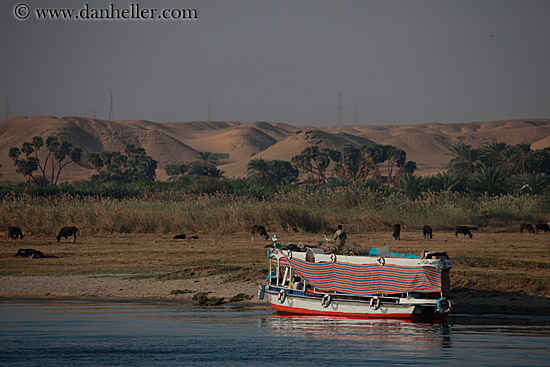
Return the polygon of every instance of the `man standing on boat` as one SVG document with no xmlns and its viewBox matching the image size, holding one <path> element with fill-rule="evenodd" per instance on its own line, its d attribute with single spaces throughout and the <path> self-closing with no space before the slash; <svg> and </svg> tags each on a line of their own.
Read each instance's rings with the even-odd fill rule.
<svg viewBox="0 0 550 367">
<path fill-rule="evenodd" d="M 343 230 L 342 225 L 338 225 L 338 228 L 336 232 L 335 233 L 334 240 L 335 238 L 335 246 L 337 250 L 341 250 L 344 247 L 346 238 L 347 238 L 346 232 Z"/>
</svg>

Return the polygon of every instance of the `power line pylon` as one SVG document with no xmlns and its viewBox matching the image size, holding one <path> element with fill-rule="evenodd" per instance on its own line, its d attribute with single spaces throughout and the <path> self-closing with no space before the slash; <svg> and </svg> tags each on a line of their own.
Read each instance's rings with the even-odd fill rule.
<svg viewBox="0 0 550 367">
<path fill-rule="evenodd" d="M 109 119 L 110 121 L 114 121 L 114 110 L 113 95 L 111 90 L 110 99 L 110 106 Z"/>
<path fill-rule="evenodd" d="M 5 102 L 5 118 L 8 119 L 10 115 L 9 112 L 9 97 L 10 96 L 6 95 Z"/>
<path fill-rule="evenodd" d="M 340 91 L 338 91 L 338 114 L 337 121 L 339 126 L 343 125 L 342 124 L 342 96 Z"/>
</svg>

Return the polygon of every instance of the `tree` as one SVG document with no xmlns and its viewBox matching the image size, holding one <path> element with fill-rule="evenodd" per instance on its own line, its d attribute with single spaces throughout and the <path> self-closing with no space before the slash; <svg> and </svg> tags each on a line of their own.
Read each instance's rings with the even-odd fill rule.
<svg viewBox="0 0 550 367">
<path fill-rule="evenodd" d="M 212 152 L 208 151 L 200 151 L 199 153 L 198 151 L 199 157 L 198 161 L 202 163 L 207 166 L 217 166 L 217 161 L 214 157 Z"/>
<path fill-rule="evenodd" d="M 450 173 L 455 175 L 460 178 L 466 178 L 475 173 L 476 170 L 482 165 L 481 154 L 479 150 L 471 148 L 470 146 L 462 143 L 454 144 L 450 149 L 451 153 L 453 157 L 448 164 L 448 169 Z"/>
<path fill-rule="evenodd" d="M 125 148 L 125 154 L 115 151 L 103 151 L 99 153 L 88 153 L 87 158 L 88 162 L 94 166 L 98 172 L 92 179 L 103 183 L 115 181 L 123 183 L 129 183 L 141 180 L 154 181 L 156 177 L 157 162 L 146 153 L 145 149 L 136 146 L 132 144 L 128 144 Z M 106 171 L 101 171 L 104 166 Z"/>
<path fill-rule="evenodd" d="M 70 163 L 78 163 L 82 157 L 82 150 L 77 147 L 73 148 L 71 143 L 64 141 L 60 142 L 56 136 L 49 136 L 46 140 L 46 146 L 47 152 L 45 157 L 41 160 L 40 153 L 41 149 L 44 145 L 43 139 L 39 136 L 34 136 L 31 142 L 24 142 L 21 148 L 13 147 L 9 149 L 9 157 L 13 159 L 16 171 L 24 176 L 29 183 L 31 179 L 38 184 L 43 184 L 56 185 L 59 179 L 62 170 Z M 39 181 L 34 173 L 38 170 L 42 177 Z M 19 158 L 22 153 L 25 153 L 25 158 Z"/>
<path fill-rule="evenodd" d="M 271 165 L 269 161 L 260 158 L 249 161 L 247 168 L 247 176 L 250 181 L 260 186 L 271 186 L 276 184 L 277 177 L 272 165 Z"/>
<path fill-rule="evenodd" d="M 279 160 L 271 160 L 269 162 L 276 176 L 276 180 L 277 184 L 289 184 L 298 180 L 299 171 L 293 167 L 291 163 L 287 161 Z"/>
<path fill-rule="evenodd" d="M 387 150 L 388 172 L 388 182 L 392 184 L 397 184 L 400 176 L 403 170 L 399 170 L 394 178 L 393 172 L 394 166 L 400 168 L 400 169 L 405 167 L 407 162 L 406 159 L 406 152 L 402 150 L 390 145 Z M 415 172 L 414 171 L 409 173 Z"/>
<path fill-rule="evenodd" d="M 486 193 L 490 195 L 498 194 L 502 192 L 503 186 L 504 178 L 499 167 L 491 166 L 481 166 L 476 172 L 473 177 L 473 186 L 475 190 L 481 193 Z"/>
<path fill-rule="evenodd" d="M 388 156 L 388 146 L 385 145 L 375 144 L 361 146 L 361 155 L 363 162 L 363 166 L 365 170 L 369 170 L 373 178 L 381 179 L 380 166 L 383 162 L 387 160 Z"/>
<path fill-rule="evenodd" d="M 101 169 L 104 165 L 104 163 L 103 161 L 98 153 L 89 153 L 87 156 L 87 161 L 93 166 L 94 166 L 98 173 L 98 175 L 101 171 Z"/>
<path fill-rule="evenodd" d="M 454 176 L 446 172 L 442 172 L 444 173 L 439 173 L 429 178 L 428 183 L 430 190 L 436 191 L 440 191 L 449 192 L 454 190 L 458 187 L 459 183 L 458 179 Z"/>
<path fill-rule="evenodd" d="M 529 144 L 522 143 L 511 147 L 512 154 L 510 157 L 510 166 L 514 173 L 524 174 L 529 172 L 533 172 L 536 166 L 536 159 L 535 155 L 531 149 Z"/>
<path fill-rule="evenodd" d="M 331 161 L 338 161 L 340 157 L 340 152 L 327 148 L 320 148 L 316 145 L 305 148 L 299 155 L 293 157 L 291 161 L 294 167 L 312 175 L 317 177 L 318 183 L 326 183 L 328 180 L 326 173 Z"/>
<path fill-rule="evenodd" d="M 165 166 L 165 173 L 169 176 L 168 181 L 173 182 L 177 182 L 181 184 L 186 184 L 190 181 L 186 175 L 187 171 L 187 165 L 183 163 L 177 163 L 175 164 L 169 164 Z"/>
<path fill-rule="evenodd" d="M 335 174 L 347 180 L 355 180 L 359 178 L 360 171 L 361 155 L 361 151 L 352 145 L 348 143 L 341 146 L 341 156 L 339 161 L 335 167 Z"/>
<path fill-rule="evenodd" d="M 271 186 L 290 183 L 296 181 L 299 173 L 292 165 L 291 162 L 279 160 L 266 160 L 259 158 L 250 161 L 247 166 L 247 174 L 250 181 L 260 186 Z"/>
<path fill-rule="evenodd" d="M 529 194 L 540 194 L 550 191 L 550 176 L 546 175 L 538 174 L 528 173 L 521 175 L 515 175 L 511 176 L 507 182 L 514 192 L 520 194 L 520 193 Z"/>
<path fill-rule="evenodd" d="M 401 177 L 400 182 L 401 191 L 408 197 L 413 200 L 419 197 L 421 193 L 425 191 L 425 187 L 426 187 L 424 179 L 420 176 L 415 175 L 411 174 L 406 174 Z"/>
</svg>

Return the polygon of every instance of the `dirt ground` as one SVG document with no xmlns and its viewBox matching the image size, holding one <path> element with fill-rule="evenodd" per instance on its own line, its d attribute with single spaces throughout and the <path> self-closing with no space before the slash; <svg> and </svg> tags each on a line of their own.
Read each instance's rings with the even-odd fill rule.
<svg viewBox="0 0 550 367">
<path fill-rule="evenodd" d="M 71 241 L 57 243 L 53 236 L 29 236 L 16 241 L 4 237 L 0 241 L 0 299 L 51 298 L 119 300 L 148 300 L 192 302 L 192 296 L 200 292 L 229 301 L 232 297 L 242 293 L 252 297 L 248 302 L 258 302 L 256 294 L 259 285 L 263 283 L 268 266 L 265 246 L 272 242 L 258 239 L 252 240 L 249 234 L 242 233 L 228 236 L 201 236 L 197 239 L 174 240 L 172 235 L 134 234 L 116 234 L 108 236 L 80 236 L 75 243 Z M 472 239 L 454 233 L 435 231 L 433 239 L 423 239 L 421 231 L 403 231 L 399 241 L 393 239 L 390 232 L 348 233 L 347 247 L 368 250 L 373 247 L 389 246 L 392 252 L 419 254 L 423 250 L 446 251 L 454 263 L 451 278 L 454 299 L 457 304 L 455 311 L 462 313 L 482 313 L 486 312 L 550 314 L 550 234 L 521 234 L 516 230 L 476 230 Z M 325 240 L 323 234 L 277 233 L 278 241 L 284 245 L 290 243 L 317 244 Z M 38 259 L 20 258 L 14 256 L 19 248 L 31 248 L 43 252 L 46 257 Z"/>
</svg>

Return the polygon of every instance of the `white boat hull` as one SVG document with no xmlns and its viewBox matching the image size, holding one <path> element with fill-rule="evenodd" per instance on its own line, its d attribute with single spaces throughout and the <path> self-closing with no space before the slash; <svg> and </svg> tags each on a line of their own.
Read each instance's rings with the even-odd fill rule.
<svg viewBox="0 0 550 367">
<path fill-rule="evenodd" d="M 332 300 L 325 308 L 322 303 L 322 298 L 318 297 L 298 296 L 290 294 L 286 295 L 282 303 L 279 300 L 279 294 L 274 292 L 265 291 L 271 306 L 279 312 L 306 315 L 322 315 L 335 316 L 358 317 L 389 318 L 411 318 L 422 313 L 421 306 L 412 304 L 388 303 L 382 303 L 378 309 L 371 308 L 369 302 L 350 300 Z"/>
</svg>

